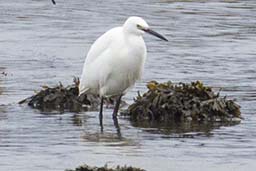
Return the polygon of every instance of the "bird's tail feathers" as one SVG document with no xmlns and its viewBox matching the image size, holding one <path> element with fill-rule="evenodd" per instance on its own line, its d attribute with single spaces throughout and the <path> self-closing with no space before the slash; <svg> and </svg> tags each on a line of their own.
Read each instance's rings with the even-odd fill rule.
<svg viewBox="0 0 256 171">
<path fill-rule="evenodd" d="M 79 86 L 79 95 L 78 96 L 82 95 L 82 94 L 87 92 L 89 89 L 90 88 L 80 88 Z"/>
</svg>

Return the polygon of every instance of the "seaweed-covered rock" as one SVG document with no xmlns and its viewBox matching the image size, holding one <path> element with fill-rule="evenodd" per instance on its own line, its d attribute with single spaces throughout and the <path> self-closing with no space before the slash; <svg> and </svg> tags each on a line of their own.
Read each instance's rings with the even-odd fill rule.
<svg viewBox="0 0 256 171">
<path fill-rule="evenodd" d="M 133 104 L 129 106 L 127 110 L 122 114 L 130 116 L 131 120 L 140 122 L 145 121 L 169 122 L 188 121 L 230 121 L 235 120 L 240 117 L 240 106 L 236 104 L 233 100 L 228 100 L 224 98 L 218 96 L 220 95 L 213 92 L 212 88 L 203 85 L 203 83 L 199 81 L 193 82 L 189 84 L 182 83 L 176 84 L 171 83 L 173 82 L 159 83 L 155 81 L 152 81 L 147 84 L 148 91 L 141 96 L 139 93 Z"/>
<path fill-rule="evenodd" d="M 108 168 L 107 166 L 101 167 L 93 167 L 86 165 L 82 165 L 84 166 L 80 166 L 78 167 L 74 170 L 67 169 L 66 171 L 146 171 L 142 169 L 129 166 L 125 166 L 121 167 L 122 166 L 118 166 L 115 168 Z"/>
<path fill-rule="evenodd" d="M 23 100 L 18 103 L 21 104 L 27 103 L 30 107 L 38 109 L 41 111 L 45 112 L 58 111 L 62 112 L 67 111 L 77 112 L 84 111 L 93 110 L 97 109 L 100 103 L 100 99 L 98 95 L 88 94 L 83 94 L 78 97 L 79 91 L 79 78 L 74 78 L 73 83 L 74 84 L 64 87 L 60 82 L 58 86 L 52 87 L 44 86 L 42 87 L 43 89 L 34 95 Z M 118 97 L 113 97 L 109 98 L 104 98 L 104 103 L 107 107 L 111 107 L 110 108 L 114 106 L 116 101 L 117 100 L 114 99 Z M 125 101 L 121 101 L 121 106 L 122 106 L 126 105 Z"/>
<path fill-rule="evenodd" d="M 43 86 L 43 89 L 35 95 L 32 96 L 19 102 L 19 104 L 27 103 L 27 104 L 33 108 L 40 109 L 38 110 L 45 111 L 51 111 L 53 110 L 62 111 L 66 110 L 71 111 L 75 111 L 77 112 L 83 110 L 88 110 L 88 107 L 92 108 L 97 107 L 100 101 L 98 96 L 89 94 L 78 97 L 79 89 L 78 91 L 79 79 L 74 78 L 74 84 L 64 87 L 60 82 L 58 86 L 53 87 Z"/>
</svg>

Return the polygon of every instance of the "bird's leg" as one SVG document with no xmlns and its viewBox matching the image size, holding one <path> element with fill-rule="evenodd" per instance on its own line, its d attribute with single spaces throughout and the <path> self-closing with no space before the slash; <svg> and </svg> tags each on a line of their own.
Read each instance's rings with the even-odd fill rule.
<svg viewBox="0 0 256 171">
<path fill-rule="evenodd" d="M 117 115 L 121 101 L 122 95 L 120 95 L 117 100 L 114 108 L 113 115 L 112 114 L 113 118 L 113 119 L 117 118 Z"/>
<path fill-rule="evenodd" d="M 122 95 L 120 95 L 116 101 L 116 102 L 113 113 L 112 117 L 113 117 L 114 124 L 116 128 L 118 137 L 121 138 L 121 133 L 120 128 L 118 122 L 117 115 L 121 101 Z"/>
<path fill-rule="evenodd" d="M 101 98 L 100 107 L 99 118 L 101 129 L 102 131 L 103 129 L 103 120 L 102 122 L 103 118 L 103 103 L 104 101 L 102 96 Z"/>
<path fill-rule="evenodd" d="M 118 138 L 121 140 L 122 137 L 120 128 L 117 117 L 113 117 L 114 124 L 116 128 Z"/>
</svg>

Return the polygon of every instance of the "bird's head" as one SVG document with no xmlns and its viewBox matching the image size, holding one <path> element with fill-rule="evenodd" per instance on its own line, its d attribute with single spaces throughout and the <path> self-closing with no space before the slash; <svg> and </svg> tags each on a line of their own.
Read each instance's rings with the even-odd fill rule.
<svg viewBox="0 0 256 171">
<path fill-rule="evenodd" d="M 144 20 L 140 17 L 129 17 L 124 24 L 123 27 L 125 31 L 130 33 L 133 34 L 140 36 L 142 36 L 145 32 L 155 36 L 163 40 L 168 41 L 165 37 L 160 34 L 156 32 L 151 29 L 150 28 L 146 21 Z"/>
</svg>

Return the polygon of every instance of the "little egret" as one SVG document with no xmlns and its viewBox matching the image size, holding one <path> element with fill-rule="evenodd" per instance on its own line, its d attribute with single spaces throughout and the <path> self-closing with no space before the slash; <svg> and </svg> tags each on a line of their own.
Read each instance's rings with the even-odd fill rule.
<svg viewBox="0 0 256 171">
<path fill-rule="evenodd" d="M 113 112 L 113 119 L 116 119 L 121 99 L 130 87 L 134 85 L 136 81 L 141 77 L 145 61 L 147 55 L 146 46 L 142 36 L 145 32 L 153 35 L 163 40 L 168 41 L 167 39 L 158 33 L 150 29 L 148 24 L 141 17 L 129 17 L 121 27 L 116 27 L 111 29 L 98 38 L 92 45 L 86 57 L 79 87 L 79 95 L 86 93 L 90 93 L 99 95 L 101 99 L 100 110 L 99 115 L 100 123 L 101 127 L 102 125 L 103 101 L 104 97 L 111 97 L 115 96 L 118 97 Z"/>
</svg>

